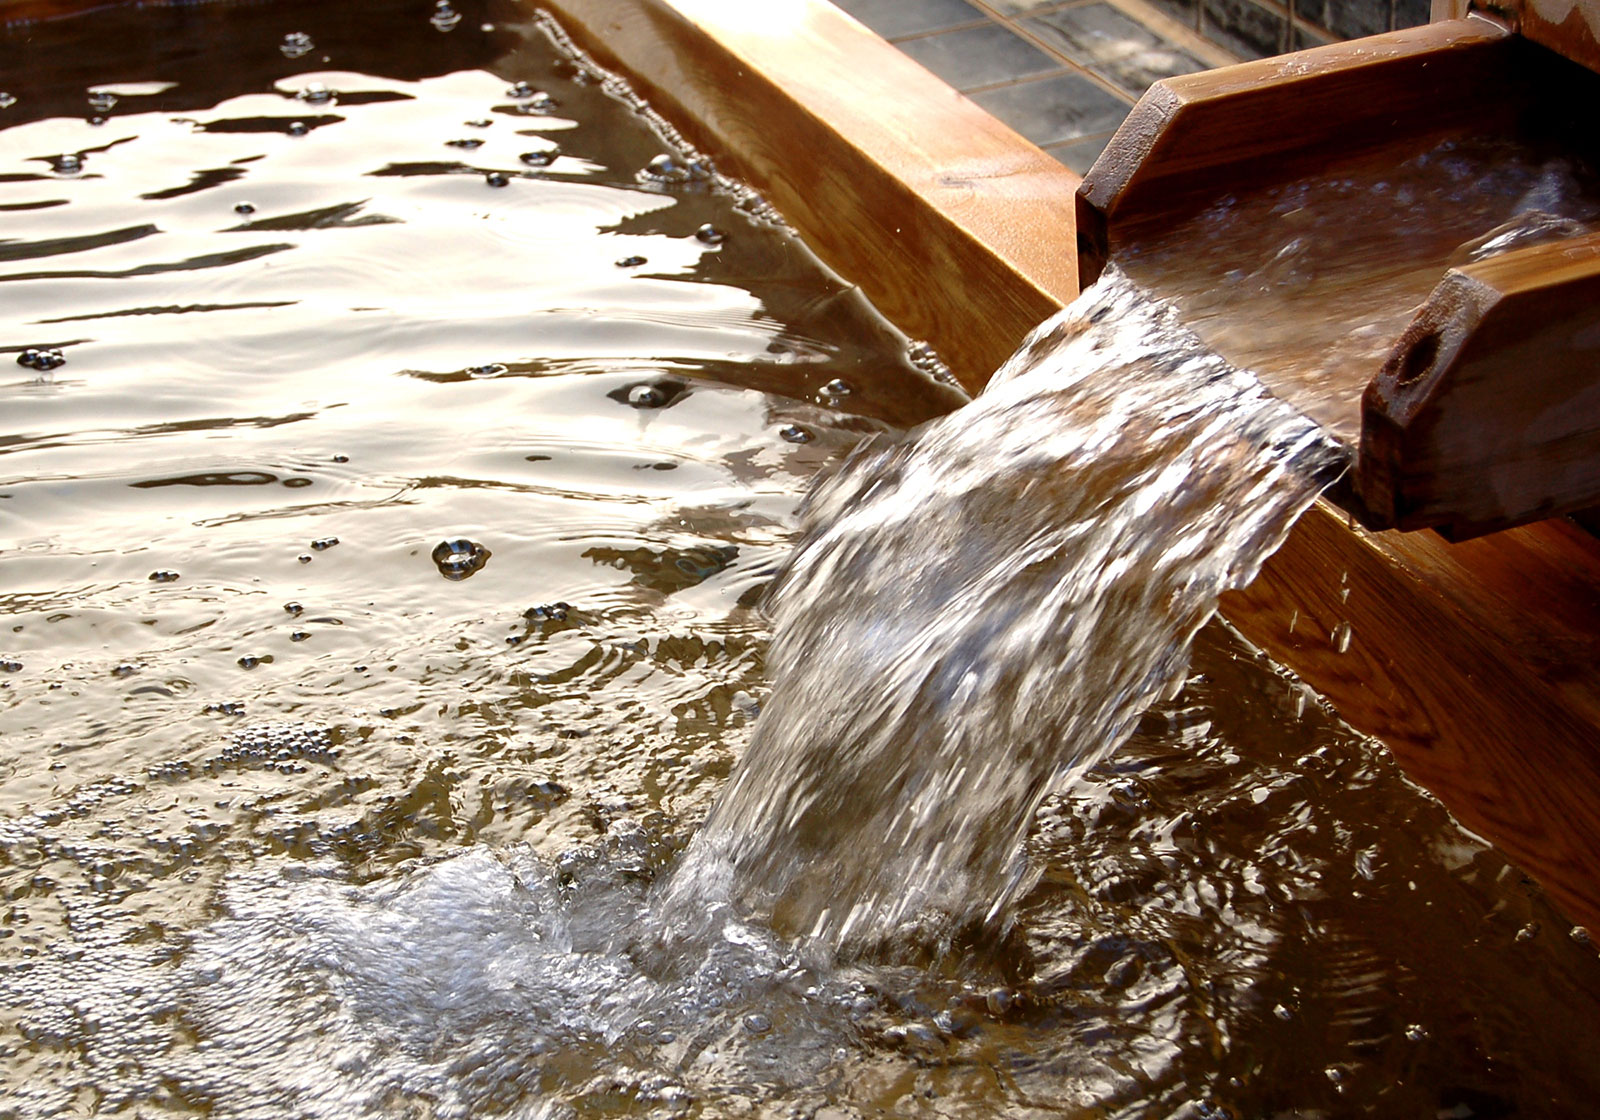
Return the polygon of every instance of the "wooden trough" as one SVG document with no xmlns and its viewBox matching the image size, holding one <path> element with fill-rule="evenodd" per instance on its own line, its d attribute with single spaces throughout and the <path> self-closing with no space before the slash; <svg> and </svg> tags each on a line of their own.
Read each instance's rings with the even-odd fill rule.
<svg viewBox="0 0 1600 1120">
<path fill-rule="evenodd" d="M 976 389 L 1027 333 L 1152 224 L 1199 209 L 1217 192 L 1316 167 L 1335 151 L 1382 160 L 1386 145 L 1485 120 L 1509 127 L 1540 112 L 1541 99 L 1593 78 L 1497 24 L 1460 20 L 1157 84 L 1082 186 L 1073 174 L 822 0 L 543 0 L 586 50 L 627 75 L 694 142 L 765 193 L 830 265 L 858 285 L 910 335 L 931 340 L 968 388 Z M 1482 464 L 1533 479 L 1548 456 L 1571 463 L 1574 482 L 1487 514 L 1480 504 L 1416 514 L 1415 464 L 1432 461 L 1441 494 L 1465 465 L 1435 447 L 1456 447 L 1446 404 L 1459 385 L 1482 411 L 1479 389 L 1514 367 L 1536 383 L 1507 405 L 1513 411 L 1583 375 L 1600 270 L 1600 243 L 1534 247 L 1449 274 L 1386 364 L 1353 382 L 1347 400 L 1359 412 L 1358 465 L 1348 499 L 1369 523 L 1448 525 L 1473 538 L 1453 544 L 1434 531 L 1371 530 L 1329 499 L 1317 502 L 1249 588 L 1225 596 L 1222 613 L 1238 630 L 1325 695 L 1351 725 L 1385 742 L 1405 771 L 1531 874 L 1574 921 L 1600 929 L 1600 544 L 1570 520 L 1548 519 L 1488 533 L 1500 525 L 1593 504 L 1600 459 L 1589 450 L 1590 427 L 1575 445 L 1503 424 Z M 11 0 L 0 16 L 31 19 L 94 4 Z"/>
</svg>

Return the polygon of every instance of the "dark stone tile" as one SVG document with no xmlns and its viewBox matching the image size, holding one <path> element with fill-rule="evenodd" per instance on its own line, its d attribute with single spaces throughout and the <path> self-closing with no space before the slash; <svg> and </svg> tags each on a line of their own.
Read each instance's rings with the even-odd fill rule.
<svg viewBox="0 0 1600 1120">
<path fill-rule="evenodd" d="M 1347 39 L 1389 31 L 1390 0 L 1296 0 L 1296 15 L 1320 25 L 1341 38 Z"/>
<path fill-rule="evenodd" d="M 1137 98 L 1157 79 L 1205 69 L 1204 64 L 1106 3 L 1094 3 L 1049 13 L 1024 21 L 1024 26 L 1067 57 L 1093 70 Z"/>
<path fill-rule="evenodd" d="M 1036 144 L 1045 145 L 1114 130 L 1130 110 L 1129 103 L 1102 88 L 1086 76 L 1076 73 L 1066 73 L 973 94 L 975 102 Z"/>
<path fill-rule="evenodd" d="M 1052 146 L 1045 150 L 1065 166 L 1080 175 L 1085 175 L 1108 143 L 1112 134 L 1109 133 Z"/>
<path fill-rule="evenodd" d="M 1251 0 L 1203 0 L 1202 34 L 1245 58 L 1260 58 L 1285 52 L 1293 46 L 1287 17 Z"/>
<path fill-rule="evenodd" d="M 886 39 L 937 31 L 985 19 L 984 13 L 961 0 L 833 0 L 837 6 Z"/>
<path fill-rule="evenodd" d="M 1429 22 L 1431 13 L 1430 0 L 1397 0 L 1395 8 L 1395 29 L 1424 25 Z"/>
<path fill-rule="evenodd" d="M 1059 62 L 1019 36 L 999 24 L 988 25 L 904 40 L 898 44 L 903 52 L 959 90 L 965 91 L 977 87 L 1044 74 L 1063 68 Z"/>
<path fill-rule="evenodd" d="M 1199 0 L 1150 0 L 1151 6 L 1188 28 L 1199 30 Z"/>
</svg>

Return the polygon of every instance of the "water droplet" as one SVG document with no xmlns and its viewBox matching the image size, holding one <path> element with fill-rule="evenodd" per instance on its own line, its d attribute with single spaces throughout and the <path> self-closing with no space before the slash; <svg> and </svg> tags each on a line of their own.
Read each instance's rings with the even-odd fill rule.
<svg viewBox="0 0 1600 1120">
<path fill-rule="evenodd" d="M 27 348 L 18 355 L 17 364 L 43 372 L 51 371 L 65 364 L 66 360 L 61 350 L 57 348 Z"/>
<path fill-rule="evenodd" d="M 700 226 L 695 232 L 695 238 L 706 245 L 721 245 L 726 239 L 726 234 L 715 226 L 708 223 Z"/>
<path fill-rule="evenodd" d="M 307 134 L 309 130 L 308 126 L 302 121 L 292 121 L 287 128 L 288 134 L 292 136 L 303 136 Z"/>
<path fill-rule="evenodd" d="M 814 435 L 807 429 L 797 424 L 790 424 L 780 429 L 778 434 L 785 441 L 798 444 L 810 442 Z"/>
<path fill-rule="evenodd" d="M 75 175 L 82 172 L 84 161 L 81 155 L 73 153 L 66 153 L 54 157 L 51 161 L 53 172 L 62 175 Z"/>
<path fill-rule="evenodd" d="M 293 616 L 297 616 L 303 612 L 304 608 L 302 604 L 296 601 L 290 601 L 283 605 L 284 611 Z"/>
<path fill-rule="evenodd" d="M 1405 1037 L 1410 1041 L 1414 1043 L 1419 1043 L 1427 1040 L 1430 1036 L 1426 1028 L 1419 1024 L 1410 1024 L 1405 1029 Z"/>
<path fill-rule="evenodd" d="M 247 215 L 252 214 L 257 211 L 255 205 L 246 201 L 236 204 L 234 207 L 235 212 L 242 215 Z"/>
<path fill-rule="evenodd" d="M 495 188 L 502 188 L 509 185 L 510 179 L 504 172 L 495 171 L 487 174 L 485 180 L 488 186 Z"/>
<path fill-rule="evenodd" d="M 336 93 L 321 82 L 310 82 L 295 94 L 296 98 L 311 104 L 323 104 L 331 101 L 336 97 Z"/>
<path fill-rule="evenodd" d="M 108 91 L 96 90 L 89 93 L 88 100 L 89 106 L 98 113 L 104 113 L 110 111 L 117 103 L 117 97 Z"/>
<path fill-rule="evenodd" d="M 309 546 L 314 550 L 323 551 L 338 545 L 340 542 L 339 538 L 335 536 L 330 536 L 313 540 Z"/>
<path fill-rule="evenodd" d="M 506 96 L 516 100 L 522 100 L 531 98 L 535 92 L 529 83 L 525 81 L 519 81 L 506 90 Z"/>
<path fill-rule="evenodd" d="M 491 363 L 474 367 L 469 367 L 466 371 L 469 376 L 474 379 L 492 379 L 503 375 L 508 372 L 508 366 L 498 363 Z"/>
<path fill-rule="evenodd" d="M 1514 936 L 1515 941 L 1521 943 L 1525 943 L 1530 941 L 1536 937 L 1540 930 L 1539 923 L 1535 922 L 1530 922 L 1519 929 Z"/>
<path fill-rule="evenodd" d="M 451 5 L 447 0 L 438 0 L 429 21 L 439 32 L 448 32 L 453 30 L 459 23 L 462 17 Z"/>
<path fill-rule="evenodd" d="M 846 396 L 854 392 L 853 386 L 842 379 L 835 378 L 824 385 L 821 389 L 821 393 L 824 397 L 835 398 Z"/>
<path fill-rule="evenodd" d="M 544 150 L 525 152 L 519 158 L 521 162 L 528 166 L 535 167 L 547 167 L 553 164 L 559 153 L 559 149 L 552 148 Z"/>
<path fill-rule="evenodd" d="M 180 573 L 174 570 L 159 569 L 151 572 L 148 578 L 151 582 L 165 583 L 176 582 L 180 577 Z"/>
<path fill-rule="evenodd" d="M 22 662 L 14 659 L 6 658 L 0 658 L 0 672 L 11 673 L 15 673 L 21 671 L 24 667 Z"/>
<path fill-rule="evenodd" d="M 300 554 L 297 558 L 299 563 L 306 564 L 311 562 L 313 558 L 310 554 Z"/>
<path fill-rule="evenodd" d="M 280 51 L 286 58 L 295 59 L 302 57 L 311 52 L 316 47 L 308 33 L 296 31 L 286 34 L 280 45 Z"/>
<path fill-rule="evenodd" d="M 1578 944 L 1587 945 L 1592 942 L 1592 936 L 1586 927 L 1579 925 L 1572 927 L 1569 933 L 1570 939 Z"/>
<path fill-rule="evenodd" d="M 489 128 L 494 124 L 493 120 L 488 118 L 477 118 L 463 122 L 465 126 L 476 128 Z"/>
<path fill-rule="evenodd" d="M 246 655 L 237 659 L 237 664 L 244 669 L 253 669 L 262 663 L 262 659 L 256 656 Z"/>
<path fill-rule="evenodd" d="M 769 1017 L 760 1013 L 752 1013 L 744 1016 L 743 1023 L 746 1030 L 753 1034 L 764 1035 L 772 1031 L 772 1023 Z"/>
<path fill-rule="evenodd" d="M 647 263 L 647 258 L 637 255 L 630 255 L 619 259 L 615 263 L 616 267 L 623 268 L 632 268 L 640 266 Z"/>
<path fill-rule="evenodd" d="M 0 109 L 6 109 L 15 105 L 18 100 L 15 96 L 7 92 L 0 92 Z"/>
<path fill-rule="evenodd" d="M 463 538 L 454 538 L 443 541 L 435 547 L 431 555 L 441 575 L 454 582 L 465 579 L 482 569 L 490 557 L 490 551 L 479 543 Z"/>
<path fill-rule="evenodd" d="M 290 640 L 294 642 L 300 642 L 308 639 L 311 635 L 309 632 L 297 630 L 290 633 Z"/>
<path fill-rule="evenodd" d="M 447 141 L 445 145 L 460 149 L 469 150 L 473 150 L 480 147 L 484 144 L 484 140 L 480 138 L 461 138 Z"/>
</svg>

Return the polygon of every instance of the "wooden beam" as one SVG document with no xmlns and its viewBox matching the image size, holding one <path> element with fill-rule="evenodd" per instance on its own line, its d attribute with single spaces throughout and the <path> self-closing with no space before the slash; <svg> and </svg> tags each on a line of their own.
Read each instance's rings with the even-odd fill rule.
<svg viewBox="0 0 1600 1120">
<path fill-rule="evenodd" d="M 1442 526 L 1458 537 L 1600 505 L 1600 233 L 1536 245 L 1449 270 L 1364 394 L 1360 451 L 1352 485 L 1367 511 L 1383 523 L 1403 528 Z"/>
</svg>

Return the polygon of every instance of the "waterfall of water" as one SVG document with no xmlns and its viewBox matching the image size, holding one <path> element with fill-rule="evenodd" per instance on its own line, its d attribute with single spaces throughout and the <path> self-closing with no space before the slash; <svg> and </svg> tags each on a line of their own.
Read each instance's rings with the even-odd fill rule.
<svg viewBox="0 0 1600 1120">
<path fill-rule="evenodd" d="M 974 403 L 895 442 L 870 443 L 809 497 L 800 545 L 774 591 L 776 638 L 768 666 L 776 683 L 747 754 L 664 893 L 673 920 L 717 897 L 791 935 L 810 934 L 836 949 L 881 944 L 916 928 L 938 940 L 971 919 L 999 920 L 1028 880 L 1019 847 L 1041 797 L 1117 747 L 1145 707 L 1183 679 L 1190 640 L 1227 588 L 1246 583 L 1339 464 L 1340 454 L 1316 426 L 1265 393 L 1257 381 L 1214 355 L 1127 280 L 1112 275 L 1041 327 Z"/>
</svg>

